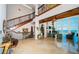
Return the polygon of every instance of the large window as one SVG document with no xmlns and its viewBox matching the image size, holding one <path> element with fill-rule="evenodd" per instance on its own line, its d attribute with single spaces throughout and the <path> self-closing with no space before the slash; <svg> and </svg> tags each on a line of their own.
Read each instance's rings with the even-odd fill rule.
<svg viewBox="0 0 79 59">
<path fill-rule="evenodd" d="M 60 19 L 56 21 L 55 21 L 54 25 L 55 23 L 54 27 L 55 25 L 55 29 L 61 32 L 62 31 L 66 33 L 69 31 L 76 32 L 78 33 L 78 26 L 79 16 L 77 15 L 78 16 L 74 16 L 66 18 Z"/>
</svg>

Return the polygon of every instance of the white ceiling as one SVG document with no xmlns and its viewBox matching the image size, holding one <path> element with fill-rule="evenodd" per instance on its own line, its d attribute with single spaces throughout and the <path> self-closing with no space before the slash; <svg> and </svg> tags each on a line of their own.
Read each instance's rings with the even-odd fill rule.
<svg viewBox="0 0 79 59">
<path fill-rule="evenodd" d="M 7 4 L 7 17 L 6 15 L 7 19 L 10 19 L 14 18 L 28 14 L 29 14 L 35 11 L 35 4 Z M 42 5 L 43 4 L 38 4 L 38 7 Z M 22 10 L 20 12 L 17 10 Z"/>
<path fill-rule="evenodd" d="M 33 4 L 25 4 L 30 7 L 34 10 L 35 9 L 35 5 Z"/>
<path fill-rule="evenodd" d="M 35 10 L 35 4 L 25 4 L 26 6 L 27 8 L 27 6 L 31 9 Z M 43 4 L 38 4 L 38 8 L 39 7 Z"/>
<path fill-rule="evenodd" d="M 30 9 L 25 7 L 21 4 L 7 4 L 6 14 L 6 18 L 9 19 L 15 18 L 18 17 L 29 14 L 33 12 L 34 11 Z"/>
</svg>

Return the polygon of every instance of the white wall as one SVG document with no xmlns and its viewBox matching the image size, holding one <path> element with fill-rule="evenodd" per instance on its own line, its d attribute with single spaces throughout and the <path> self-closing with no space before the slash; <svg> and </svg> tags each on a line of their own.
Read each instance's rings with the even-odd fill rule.
<svg viewBox="0 0 79 59">
<path fill-rule="evenodd" d="M 0 42 L 1 42 L 3 34 L 3 20 L 6 19 L 6 5 L 4 5 L 0 4 L 0 31 L 2 31 L 2 33 L 0 33 Z"/>
<path fill-rule="evenodd" d="M 2 33 L 0 33 L 0 45 L 2 43 L 2 39 L 4 34 L 3 33 L 3 20 L 6 19 L 6 5 L 2 4 L 0 4 L 0 31 L 2 31 Z M 0 54 L 2 50 L 0 47 Z"/>
<path fill-rule="evenodd" d="M 29 14 L 33 12 L 33 10 L 29 9 L 24 6 L 20 4 L 8 4 L 7 7 L 7 19 L 11 19 L 14 18 L 25 15 Z M 18 10 L 19 8 L 20 10 L 21 11 Z"/>
</svg>

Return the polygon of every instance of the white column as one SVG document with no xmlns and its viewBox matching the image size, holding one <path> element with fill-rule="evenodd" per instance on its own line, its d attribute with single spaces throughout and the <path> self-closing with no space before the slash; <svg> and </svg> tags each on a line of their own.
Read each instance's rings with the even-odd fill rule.
<svg viewBox="0 0 79 59">
<path fill-rule="evenodd" d="M 36 16 L 34 20 L 35 24 L 35 40 L 38 40 L 38 35 L 40 30 L 39 27 L 39 23 L 37 15 L 38 15 L 38 4 L 35 4 L 35 14 Z"/>
<path fill-rule="evenodd" d="M 36 18 L 35 25 L 35 40 L 38 40 L 38 35 L 40 30 L 39 26 L 39 22 Z"/>
<path fill-rule="evenodd" d="M 48 37 L 47 36 L 46 24 L 45 22 L 44 24 L 44 38 Z"/>
<path fill-rule="evenodd" d="M 6 5 L 4 4 L 0 4 L 0 44 L 2 41 L 2 39 L 4 35 L 3 30 L 3 20 L 7 19 L 6 18 Z"/>
<path fill-rule="evenodd" d="M 38 15 L 38 4 L 35 4 L 35 15 Z"/>
<path fill-rule="evenodd" d="M 52 33 L 52 21 L 50 22 L 51 24 L 50 23 L 51 28 L 51 35 Z"/>
</svg>

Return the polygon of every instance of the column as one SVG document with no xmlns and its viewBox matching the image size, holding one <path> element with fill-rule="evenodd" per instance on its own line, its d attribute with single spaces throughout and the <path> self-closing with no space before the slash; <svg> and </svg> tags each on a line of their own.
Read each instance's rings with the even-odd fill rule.
<svg viewBox="0 0 79 59">
<path fill-rule="evenodd" d="M 39 28 L 39 22 L 37 14 L 38 16 L 38 4 L 35 4 L 35 14 L 36 16 L 34 20 L 35 24 L 35 40 L 38 40 L 39 33 L 40 29 Z"/>
<path fill-rule="evenodd" d="M 36 18 L 35 25 L 35 40 L 38 40 L 38 38 L 40 30 L 39 26 L 39 22 Z"/>
<path fill-rule="evenodd" d="M 35 4 L 35 15 L 38 15 L 38 4 Z"/>
<path fill-rule="evenodd" d="M 3 35 L 4 37 L 3 28 L 3 20 L 7 19 L 6 18 L 6 5 L 4 4 L 0 4 L 0 45 L 2 43 Z M 2 50 L 0 47 L 0 52 L 1 54 Z"/>
<path fill-rule="evenodd" d="M 47 36 L 46 24 L 45 22 L 44 24 L 44 38 L 48 37 Z"/>
</svg>

